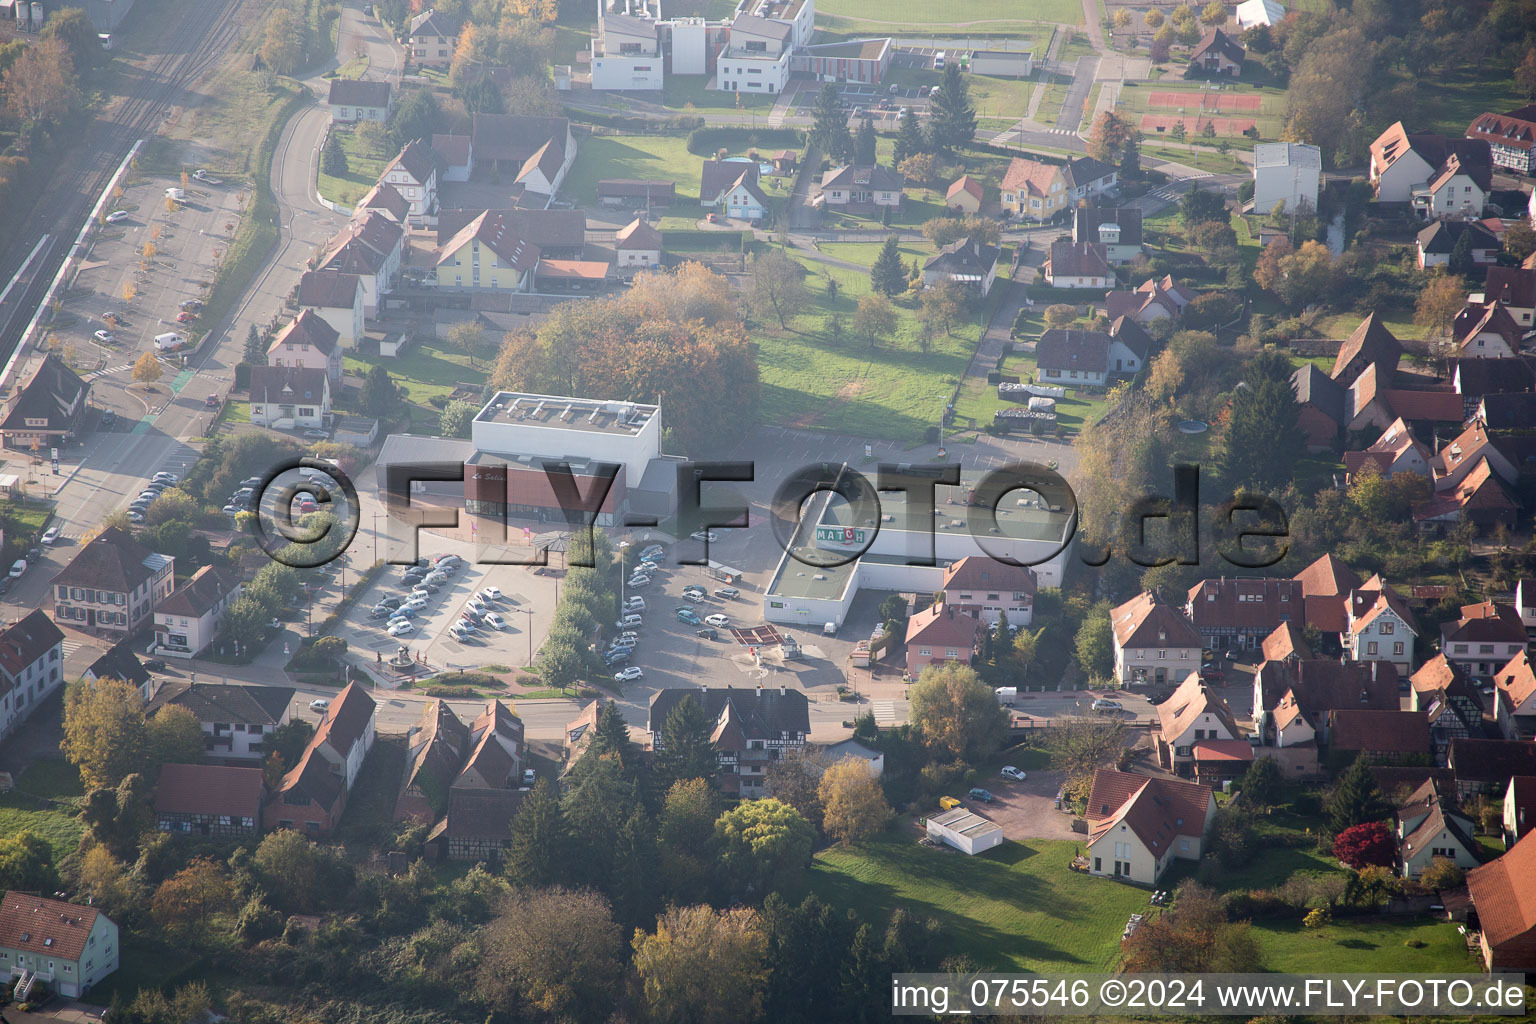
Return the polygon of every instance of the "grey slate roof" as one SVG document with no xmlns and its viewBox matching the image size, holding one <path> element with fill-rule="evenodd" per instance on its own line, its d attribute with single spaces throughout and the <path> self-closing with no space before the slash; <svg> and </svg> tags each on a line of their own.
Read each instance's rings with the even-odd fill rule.
<svg viewBox="0 0 1536 1024">
<path fill-rule="evenodd" d="M 163 707 L 172 704 L 187 708 L 202 722 L 239 723 L 275 726 L 282 718 L 295 694 L 293 687 L 175 681 L 164 684 L 147 706 L 151 715 Z"/>
<path fill-rule="evenodd" d="M 1324 373 L 1314 363 L 1306 363 L 1292 374 L 1291 385 L 1298 404 L 1311 404 L 1336 422 L 1343 423 L 1345 418 L 1346 398 L 1347 389 Z"/>
<path fill-rule="evenodd" d="M 669 714 L 687 696 L 692 696 L 700 703 L 706 718 L 712 723 L 717 722 L 728 704 L 744 737 L 750 739 L 778 739 L 781 732 L 809 734 L 808 702 L 805 693 L 799 690 L 742 689 L 724 687 L 720 688 L 669 688 L 656 692 L 650 702 L 648 728 L 653 734 L 659 733 Z"/>
</svg>

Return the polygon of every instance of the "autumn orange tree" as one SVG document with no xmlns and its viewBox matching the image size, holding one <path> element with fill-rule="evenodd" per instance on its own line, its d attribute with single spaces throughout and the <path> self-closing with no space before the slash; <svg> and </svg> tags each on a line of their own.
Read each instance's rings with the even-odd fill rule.
<svg viewBox="0 0 1536 1024">
<path fill-rule="evenodd" d="M 151 913 L 157 923 L 169 930 L 185 933 L 202 931 L 210 915 L 231 909 L 234 903 L 233 884 L 223 865 L 209 859 L 199 858 L 160 884 L 151 900 Z"/>
<path fill-rule="evenodd" d="M 77 83 L 71 56 L 65 43 L 57 37 L 41 38 L 28 48 L 0 77 L 0 92 L 5 93 L 7 108 L 17 119 L 27 122 L 57 122 L 68 112 L 75 96 Z"/>
</svg>

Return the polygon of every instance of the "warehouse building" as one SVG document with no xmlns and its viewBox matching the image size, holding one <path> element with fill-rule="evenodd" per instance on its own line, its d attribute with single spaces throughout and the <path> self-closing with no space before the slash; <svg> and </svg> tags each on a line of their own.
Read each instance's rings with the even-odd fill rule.
<svg viewBox="0 0 1536 1024">
<path fill-rule="evenodd" d="M 944 843 L 970 855 L 974 855 L 991 849 L 1001 844 L 1004 838 L 1001 826 L 963 807 L 957 807 L 927 819 L 926 831 L 931 840 Z"/>
</svg>

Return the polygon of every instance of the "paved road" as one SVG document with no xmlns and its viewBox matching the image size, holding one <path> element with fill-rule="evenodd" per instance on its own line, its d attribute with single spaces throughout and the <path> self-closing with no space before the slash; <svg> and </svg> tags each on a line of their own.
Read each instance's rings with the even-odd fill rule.
<svg viewBox="0 0 1536 1024">
<path fill-rule="evenodd" d="M 1076 132 L 1082 124 L 1084 107 L 1097 75 L 1099 58 L 1085 56 L 1077 59 L 1073 80 L 1067 91 L 1060 113 L 1055 123 L 1056 128 Z"/>
</svg>

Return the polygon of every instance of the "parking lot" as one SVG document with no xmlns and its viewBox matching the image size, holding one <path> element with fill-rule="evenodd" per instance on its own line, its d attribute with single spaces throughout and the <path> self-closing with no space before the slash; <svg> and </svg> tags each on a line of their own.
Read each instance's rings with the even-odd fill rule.
<svg viewBox="0 0 1536 1024">
<path fill-rule="evenodd" d="M 1014 781 L 995 774 L 978 782 L 977 786 L 990 792 L 995 799 L 989 803 L 973 800 L 967 796 L 961 801 L 968 807 L 999 825 L 1008 839 L 1016 841 L 1035 838 L 1072 840 L 1086 838 L 1071 829 L 1072 816 L 1055 808 L 1055 797 L 1065 779 L 1064 772 L 1047 770 L 1030 772 L 1024 781 Z"/>
<path fill-rule="evenodd" d="M 102 226 L 66 298 L 66 311 L 76 319 L 59 333 L 74 348 L 76 365 L 126 382 L 131 365 L 143 352 L 152 350 L 155 336 L 175 331 L 195 342 L 207 328 L 193 315 L 178 323 L 182 302 L 204 297 L 241 219 L 248 190 L 239 185 L 206 183 L 190 178 L 184 187 L 178 177 L 152 176 L 134 180 L 108 212 L 122 211 L 127 217 Z M 93 397 L 97 404 L 116 410 L 127 430 L 148 412 L 149 402 L 129 391 L 98 388 Z M 180 362 L 167 355 L 167 380 L 158 386 L 176 393 L 184 382 L 176 377 Z M 167 189 L 181 189 L 184 199 L 167 210 Z M 95 332 L 106 331 L 111 338 L 99 340 Z M 104 318 L 110 312 L 118 315 L 112 322 Z"/>
</svg>

